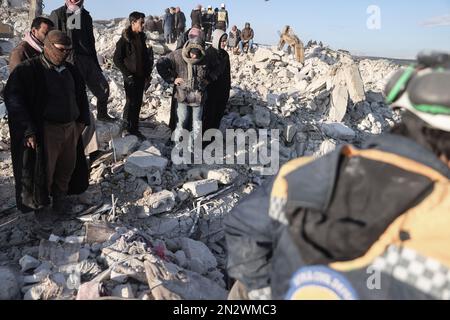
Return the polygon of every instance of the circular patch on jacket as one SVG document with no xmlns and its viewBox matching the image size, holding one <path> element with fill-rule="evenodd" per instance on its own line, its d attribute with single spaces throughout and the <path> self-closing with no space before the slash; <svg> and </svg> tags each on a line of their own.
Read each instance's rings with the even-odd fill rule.
<svg viewBox="0 0 450 320">
<path fill-rule="evenodd" d="M 356 292 L 351 284 L 344 276 L 329 268 L 321 266 L 315 266 L 311 267 L 304 267 L 298 270 L 290 281 L 290 289 L 286 297 L 287 300 L 357 300 L 358 298 Z"/>
</svg>

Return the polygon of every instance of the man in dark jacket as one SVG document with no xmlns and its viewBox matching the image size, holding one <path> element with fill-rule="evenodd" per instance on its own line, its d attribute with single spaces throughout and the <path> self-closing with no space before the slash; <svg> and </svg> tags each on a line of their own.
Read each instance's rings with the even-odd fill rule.
<svg viewBox="0 0 450 320">
<path fill-rule="evenodd" d="M 205 10 L 202 16 L 202 27 L 203 31 L 205 34 L 205 38 L 207 42 L 211 42 L 211 38 L 213 30 L 214 22 L 214 12 L 212 8 L 212 6 L 208 6 L 208 9 L 205 8 Z"/>
<path fill-rule="evenodd" d="M 207 86 L 218 78 L 220 71 L 217 61 L 213 61 L 210 56 L 206 54 L 204 43 L 201 39 L 195 38 L 188 41 L 182 49 L 177 50 L 162 58 L 158 61 L 157 66 L 158 71 L 161 76 L 167 83 L 175 85 L 175 90 L 174 97 L 177 103 L 176 108 L 177 119 L 175 133 L 175 143 L 178 143 L 181 137 L 183 129 L 190 130 L 192 127 L 192 138 L 196 141 L 195 139 L 201 138 L 202 130 L 202 118 L 206 95 Z"/>
<path fill-rule="evenodd" d="M 153 66 L 153 49 L 146 46 L 146 37 L 143 31 L 145 20 L 145 14 L 138 12 L 134 12 L 129 15 L 130 26 L 123 31 L 121 39 L 117 42 L 114 57 L 114 63 L 121 71 L 123 75 L 126 95 L 126 103 L 124 110 L 123 118 L 126 124 L 126 128 L 129 134 L 137 136 L 141 140 L 145 138 L 139 130 L 139 116 L 142 104 L 144 91 L 148 88 L 151 80 L 151 74 Z"/>
<path fill-rule="evenodd" d="M 174 21 L 174 16 L 171 12 L 171 8 L 167 8 L 163 17 L 163 21 L 164 37 L 167 44 L 173 43 L 172 42 L 173 35 Z"/>
<path fill-rule="evenodd" d="M 229 33 L 228 38 L 228 49 L 231 49 L 233 52 L 234 53 L 238 47 L 239 43 L 241 40 L 241 31 L 236 27 L 238 26 L 234 25 Z"/>
<path fill-rule="evenodd" d="M 396 73 L 386 87 L 387 102 L 403 111 L 402 122 L 394 127 L 391 133 L 375 138 L 360 149 L 350 146 L 343 146 L 319 159 L 303 158 L 293 160 L 282 168 L 275 180 L 246 199 L 225 220 L 229 256 L 228 269 L 230 276 L 240 281 L 236 286 L 246 290 L 250 299 L 281 299 L 402 300 L 449 299 L 450 260 L 448 254 L 450 214 L 450 102 L 448 91 L 450 72 L 442 62 L 445 55 L 419 56 L 418 63 Z"/>
<path fill-rule="evenodd" d="M 44 42 L 45 38 L 48 33 L 54 26 L 52 21 L 44 17 L 38 17 L 33 20 L 31 27 L 31 31 L 27 32 L 21 43 L 11 52 L 9 64 L 9 70 L 11 74 L 17 65 L 26 60 L 34 57 L 39 55 L 43 52 Z"/>
<path fill-rule="evenodd" d="M 100 67 L 95 46 L 95 40 L 93 32 L 93 22 L 89 12 L 83 6 L 84 0 L 66 0 L 65 5 L 51 12 L 50 18 L 53 22 L 56 29 L 66 33 L 71 38 L 73 45 L 73 51 L 71 55 L 68 59 L 68 62 L 73 63 L 79 70 L 87 86 L 97 99 L 97 119 L 103 121 L 114 121 L 114 119 L 107 114 L 107 105 L 109 97 L 109 83 L 105 78 Z"/>
<path fill-rule="evenodd" d="M 5 89 L 5 102 L 7 107 L 11 139 L 11 150 L 16 188 L 16 200 L 18 208 L 24 212 L 42 209 L 50 203 L 49 195 L 53 196 L 53 207 L 56 212 L 62 211 L 66 194 L 79 194 L 85 191 L 89 184 L 87 164 L 84 154 L 81 132 L 89 123 L 89 107 L 84 82 L 77 69 L 65 61 L 72 47 L 70 38 L 60 31 L 54 30 L 49 33 L 44 42 L 44 54 L 26 61 L 16 67 L 10 76 Z"/>
<path fill-rule="evenodd" d="M 148 16 L 146 20 L 147 20 L 145 24 L 145 31 L 154 32 L 159 32 L 158 27 L 157 25 L 154 17 L 150 15 L 151 16 Z"/>
<path fill-rule="evenodd" d="M 229 17 L 228 12 L 226 9 L 225 3 L 224 5 L 222 2 L 221 7 L 221 8 L 216 14 L 216 19 L 215 28 L 217 29 L 222 29 L 225 33 L 229 25 Z"/>
<path fill-rule="evenodd" d="M 216 81 L 211 82 L 208 86 L 207 91 L 207 97 L 205 105 L 203 120 L 203 128 L 204 132 L 210 129 L 219 129 L 221 121 L 224 115 L 227 104 L 229 99 L 231 86 L 231 71 L 229 55 L 226 50 L 228 38 L 226 33 L 222 30 L 218 29 L 214 31 L 212 38 L 212 47 L 208 48 L 207 53 L 214 58 L 213 59 L 217 60 L 220 67 L 220 74 Z"/>
<path fill-rule="evenodd" d="M 179 37 L 182 36 L 185 31 L 186 27 L 186 19 L 185 14 L 181 11 L 180 7 L 178 7 L 176 8 L 175 17 L 176 36 L 176 40 L 178 40 Z"/>
<path fill-rule="evenodd" d="M 248 51 L 252 51 L 253 50 L 254 36 L 254 30 L 251 28 L 250 23 L 246 23 L 244 28 L 241 33 L 241 40 L 239 43 L 239 47 L 241 54 L 248 53 Z M 245 46 L 248 45 L 248 50 L 244 52 L 244 46 Z"/>
<path fill-rule="evenodd" d="M 202 26 L 202 7 L 201 5 L 197 5 L 195 9 L 192 10 L 191 15 L 191 20 L 192 24 L 191 25 L 192 27 L 196 25 Z"/>
</svg>

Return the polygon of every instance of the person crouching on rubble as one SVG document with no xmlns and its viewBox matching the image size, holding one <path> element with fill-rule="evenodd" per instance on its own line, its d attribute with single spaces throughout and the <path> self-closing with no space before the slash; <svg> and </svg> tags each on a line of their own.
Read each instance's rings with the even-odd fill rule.
<svg viewBox="0 0 450 320">
<path fill-rule="evenodd" d="M 402 122 L 395 126 L 390 133 L 375 138 L 360 149 L 346 145 L 319 159 L 301 158 L 290 162 L 282 168 L 275 180 L 240 203 L 226 219 L 225 229 L 229 255 L 228 270 L 230 276 L 237 280 L 229 299 L 290 299 L 294 300 L 349 299 L 413 300 L 430 299 L 448 299 L 450 291 L 450 258 L 448 251 L 450 240 L 450 116 L 450 99 L 448 87 L 450 80 L 450 56 L 443 53 L 418 57 L 418 63 L 396 73 L 386 87 L 387 100 L 394 108 L 402 110 Z"/>
<path fill-rule="evenodd" d="M 174 97 L 176 101 L 176 116 L 177 118 L 174 136 L 175 143 L 178 144 L 182 135 L 183 129 L 192 130 L 192 136 L 190 140 L 189 147 L 192 152 L 193 149 L 192 140 L 201 139 L 202 131 L 202 118 L 204 105 L 206 97 L 206 91 L 208 84 L 216 80 L 219 72 L 217 64 L 212 62 L 209 56 L 206 56 L 205 45 L 203 39 L 197 38 L 192 38 L 185 43 L 183 49 L 179 49 L 160 59 L 157 64 L 157 69 L 162 78 L 168 83 L 175 85 Z"/>
<path fill-rule="evenodd" d="M 54 212 L 59 213 L 63 212 L 68 194 L 80 194 L 86 190 L 89 184 L 89 174 L 81 137 L 82 130 L 90 123 L 89 104 L 85 89 L 85 84 L 78 70 L 65 60 L 73 47 L 70 38 L 60 31 L 54 30 L 49 32 L 44 42 L 44 54 L 19 64 L 10 76 L 5 89 L 5 102 L 7 106 L 11 139 L 11 150 L 16 188 L 16 197 L 17 207 L 25 213 L 34 210 L 40 213 L 49 203 L 52 196 Z"/>
<path fill-rule="evenodd" d="M 251 28 L 250 23 L 245 23 L 245 28 L 241 31 L 241 35 L 240 37 L 241 39 L 239 43 L 239 47 L 241 55 L 245 53 L 251 52 L 253 51 L 254 39 L 254 30 Z M 248 47 L 246 51 L 245 52 L 244 47 L 246 46 Z"/>
<path fill-rule="evenodd" d="M 139 131 L 139 116 L 143 101 L 143 96 L 151 81 L 151 74 L 153 67 L 153 49 L 146 46 L 146 37 L 143 31 L 145 22 L 145 14 L 138 12 L 132 12 L 129 17 L 130 26 L 123 31 L 122 36 L 117 43 L 114 55 L 114 62 L 121 72 L 123 76 L 126 95 L 126 104 L 124 108 L 123 117 L 125 124 L 125 134 L 134 135 L 143 141 L 147 138 Z"/>
</svg>

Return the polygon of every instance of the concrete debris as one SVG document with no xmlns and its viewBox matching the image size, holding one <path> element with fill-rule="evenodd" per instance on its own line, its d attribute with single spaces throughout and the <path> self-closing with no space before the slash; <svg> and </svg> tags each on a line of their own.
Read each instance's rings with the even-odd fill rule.
<svg viewBox="0 0 450 320">
<path fill-rule="evenodd" d="M 0 267 L 0 300 L 11 300 L 18 299 L 20 294 L 20 290 L 19 283 L 17 277 L 11 269 L 4 267 Z"/>
<path fill-rule="evenodd" d="M 195 198 L 197 198 L 205 196 L 214 192 L 218 191 L 219 187 L 218 186 L 217 180 L 210 179 L 206 179 L 204 180 L 185 183 L 183 186 L 183 189 L 190 191 Z"/>
<path fill-rule="evenodd" d="M 148 215 L 159 214 L 171 211 L 174 207 L 176 203 L 176 197 L 174 193 L 167 190 L 166 190 L 153 194 L 145 200 L 149 208 L 149 212 Z"/>
<path fill-rule="evenodd" d="M 328 137 L 340 140 L 352 140 L 356 137 L 356 133 L 351 129 L 341 123 L 326 123 L 321 126 L 323 131 Z"/>
<path fill-rule="evenodd" d="M 110 141 L 110 149 L 113 150 L 114 148 L 117 158 L 121 158 L 128 155 L 131 152 L 136 148 L 139 142 L 138 138 L 136 136 L 130 135 L 123 138 L 115 138 Z"/>
<path fill-rule="evenodd" d="M 21 269 L 22 272 L 26 272 L 30 270 L 35 269 L 41 264 L 40 261 L 28 255 L 27 255 L 20 259 L 19 264 L 20 264 L 22 268 Z"/>
<path fill-rule="evenodd" d="M 147 177 L 147 174 L 151 174 L 153 170 L 164 171 L 168 163 L 168 159 L 158 156 L 156 156 L 150 153 L 143 151 L 137 151 L 127 158 L 125 165 L 125 171 L 130 174 L 136 177 Z"/>
</svg>

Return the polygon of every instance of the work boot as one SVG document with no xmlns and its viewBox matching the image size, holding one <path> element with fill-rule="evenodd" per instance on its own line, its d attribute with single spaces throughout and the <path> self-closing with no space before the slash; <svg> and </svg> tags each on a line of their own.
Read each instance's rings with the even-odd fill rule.
<svg viewBox="0 0 450 320">
<path fill-rule="evenodd" d="M 52 208 L 54 213 L 59 215 L 60 214 L 64 214 L 67 210 L 68 205 L 67 198 L 65 195 L 60 194 L 60 195 L 53 196 L 53 201 Z"/>
<path fill-rule="evenodd" d="M 107 106 L 102 104 L 103 105 L 97 105 L 97 120 L 107 122 L 115 122 L 116 120 L 116 119 L 110 116 L 107 111 Z"/>
<path fill-rule="evenodd" d="M 133 131 L 128 131 L 129 135 L 133 135 L 137 137 L 141 143 L 142 142 L 143 142 L 147 140 L 147 138 L 138 130 L 131 130 Z"/>
</svg>

